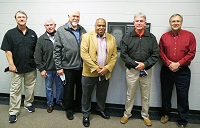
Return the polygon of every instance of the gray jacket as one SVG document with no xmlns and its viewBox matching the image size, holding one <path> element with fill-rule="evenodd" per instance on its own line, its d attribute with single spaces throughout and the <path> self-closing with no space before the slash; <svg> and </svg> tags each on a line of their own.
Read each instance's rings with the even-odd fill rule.
<svg viewBox="0 0 200 128">
<path fill-rule="evenodd" d="M 37 67 L 40 72 L 44 70 L 48 71 L 51 70 L 56 70 L 55 67 L 53 56 L 53 51 L 54 47 L 53 43 L 49 38 L 47 34 L 47 32 L 44 33 L 44 34 L 40 36 L 37 42 L 35 52 L 35 62 L 37 66 Z"/>
<path fill-rule="evenodd" d="M 82 61 L 80 55 L 80 44 L 78 44 L 78 42 L 75 36 L 71 30 L 72 29 L 68 28 L 67 22 L 66 24 L 58 28 L 55 39 L 54 48 L 54 53 L 53 55 L 56 67 L 57 70 L 62 69 L 72 69 L 81 68 L 82 66 Z M 86 33 L 86 30 L 80 25 L 78 25 L 80 36 L 82 36 L 82 34 Z M 81 37 L 80 38 L 81 40 Z"/>
</svg>

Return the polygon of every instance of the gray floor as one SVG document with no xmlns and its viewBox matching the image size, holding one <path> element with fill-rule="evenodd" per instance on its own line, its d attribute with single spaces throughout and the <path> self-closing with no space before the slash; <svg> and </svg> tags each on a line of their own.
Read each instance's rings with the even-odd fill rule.
<svg viewBox="0 0 200 128">
<path fill-rule="evenodd" d="M 82 121 L 82 114 L 80 113 L 75 113 L 74 116 L 74 120 L 71 121 L 67 120 L 66 116 L 64 111 L 59 110 L 55 110 L 51 113 L 47 113 L 45 109 L 40 108 L 36 108 L 36 111 L 33 113 L 29 113 L 22 107 L 21 106 L 21 111 L 17 121 L 16 123 L 10 124 L 8 121 L 8 113 L 9 105 L 4 105 L 0 104 L 0 128 L 83 128 Z M 106 120 L 97 115 L 91 114 L 90 119 L 90 124 L 91 122 L 90 128 L 148 128 L 143 122 L 143 120 L 139 119 L 130 118 L 130 119 L 127 124 L 120 124 L 120 117 L 116 117 L 112 116 L 109 120 Z M 163 124 L 158 120 L 152 120 L 153 126 L 152 124 L 151 128 L 178 128 L 178 127 L 175 122 L 168 122 L 167 124 Z M 193 124 L 189 123 L 187 128 L 200 128 L 200 124 Z"/>
</svg>

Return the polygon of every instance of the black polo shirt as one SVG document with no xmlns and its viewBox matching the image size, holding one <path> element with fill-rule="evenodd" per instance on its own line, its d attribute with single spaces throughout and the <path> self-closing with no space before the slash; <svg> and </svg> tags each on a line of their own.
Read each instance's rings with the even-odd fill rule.
<svg viewBox="0 0 200 128">
<path fill-rule="evenodd" d="M 23 32 L 17 27 L 9 30 L 8 30 L 3 39 L 2 46 L 1 44 L 1 49 L 5 51 L 11 51 L 13 56 L 13 60 L 19 74 L 24 73 L 30 72 L 36 69 L 36 65 L 34 61 L 34 56 L 35 48 L 37 40 L 37 36 L 35 32 L 27 27 L 27 30 L 24 36 Z"/>
</svg>

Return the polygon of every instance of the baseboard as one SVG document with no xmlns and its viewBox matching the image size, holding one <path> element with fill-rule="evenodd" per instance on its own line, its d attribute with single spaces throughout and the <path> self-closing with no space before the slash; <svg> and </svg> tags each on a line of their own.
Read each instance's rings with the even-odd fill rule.
<svg viewBox="0 0 200 128">
<path fill-rule="evenodd" d="M 125 106 L 122 104 L 114 104 L 106 103 L 106 110 L 111 112 L 112 113 L 117 116 L 119 116 L 123 115 L 123 113 Z M 9 99 L 9 94 L 5 93 L 0 93 L 0 104 L 9 104 L 8 97 Z M 150 115 L 160 115 L 161 109 L 161 107 L 150 107 L 149 110 Z M 35 96 L 34 99 L 36 100 L 33 102 L 36 102 L 40 104 L 40 106 L 45 105 L 46 103 L 46 97 Z M 190 110 L 189 113 L 189 115 L 193 116 L 198 117 L 199 120 L 200 118 L 200 111 L 198 110 Z M 140 115 L 141 106 L 135 106 L 134 104 L 133 109 L 133 113 L 136 113 Z M 172 109 L 172 114 L 176 115 L 177 113 L 177 109 Z M 92 102 L 92 106 L 96 106 L 96 102 Z M 24 98 L 24 95 L 22 95 L 22 98 Z M 122 114 L 119 114 L 120 113 Z"/>
</svg>

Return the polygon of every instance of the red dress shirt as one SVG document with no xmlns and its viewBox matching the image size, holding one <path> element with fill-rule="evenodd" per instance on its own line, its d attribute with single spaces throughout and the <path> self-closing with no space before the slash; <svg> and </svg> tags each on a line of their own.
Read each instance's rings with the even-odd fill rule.
<svg viewBox="0 0 200 128">
<path fill-rule="evenodd" d="M 170 61 L 175 62 L 179 62 L 180 64 L 180 66 L 189 66 L 195 55 L 196 51 L 196 40 L 193 34 L 193 33 L 190 32 L 185 30 L 180 30 L 180 31 L 177 36 L 174 36 L 172 32 L 172 31 L 167 32 L 162 35 L 159 44 L 160 51 L 159 53 L 162 60 L 167 67 L 170 63 Z"/>
</svg>

